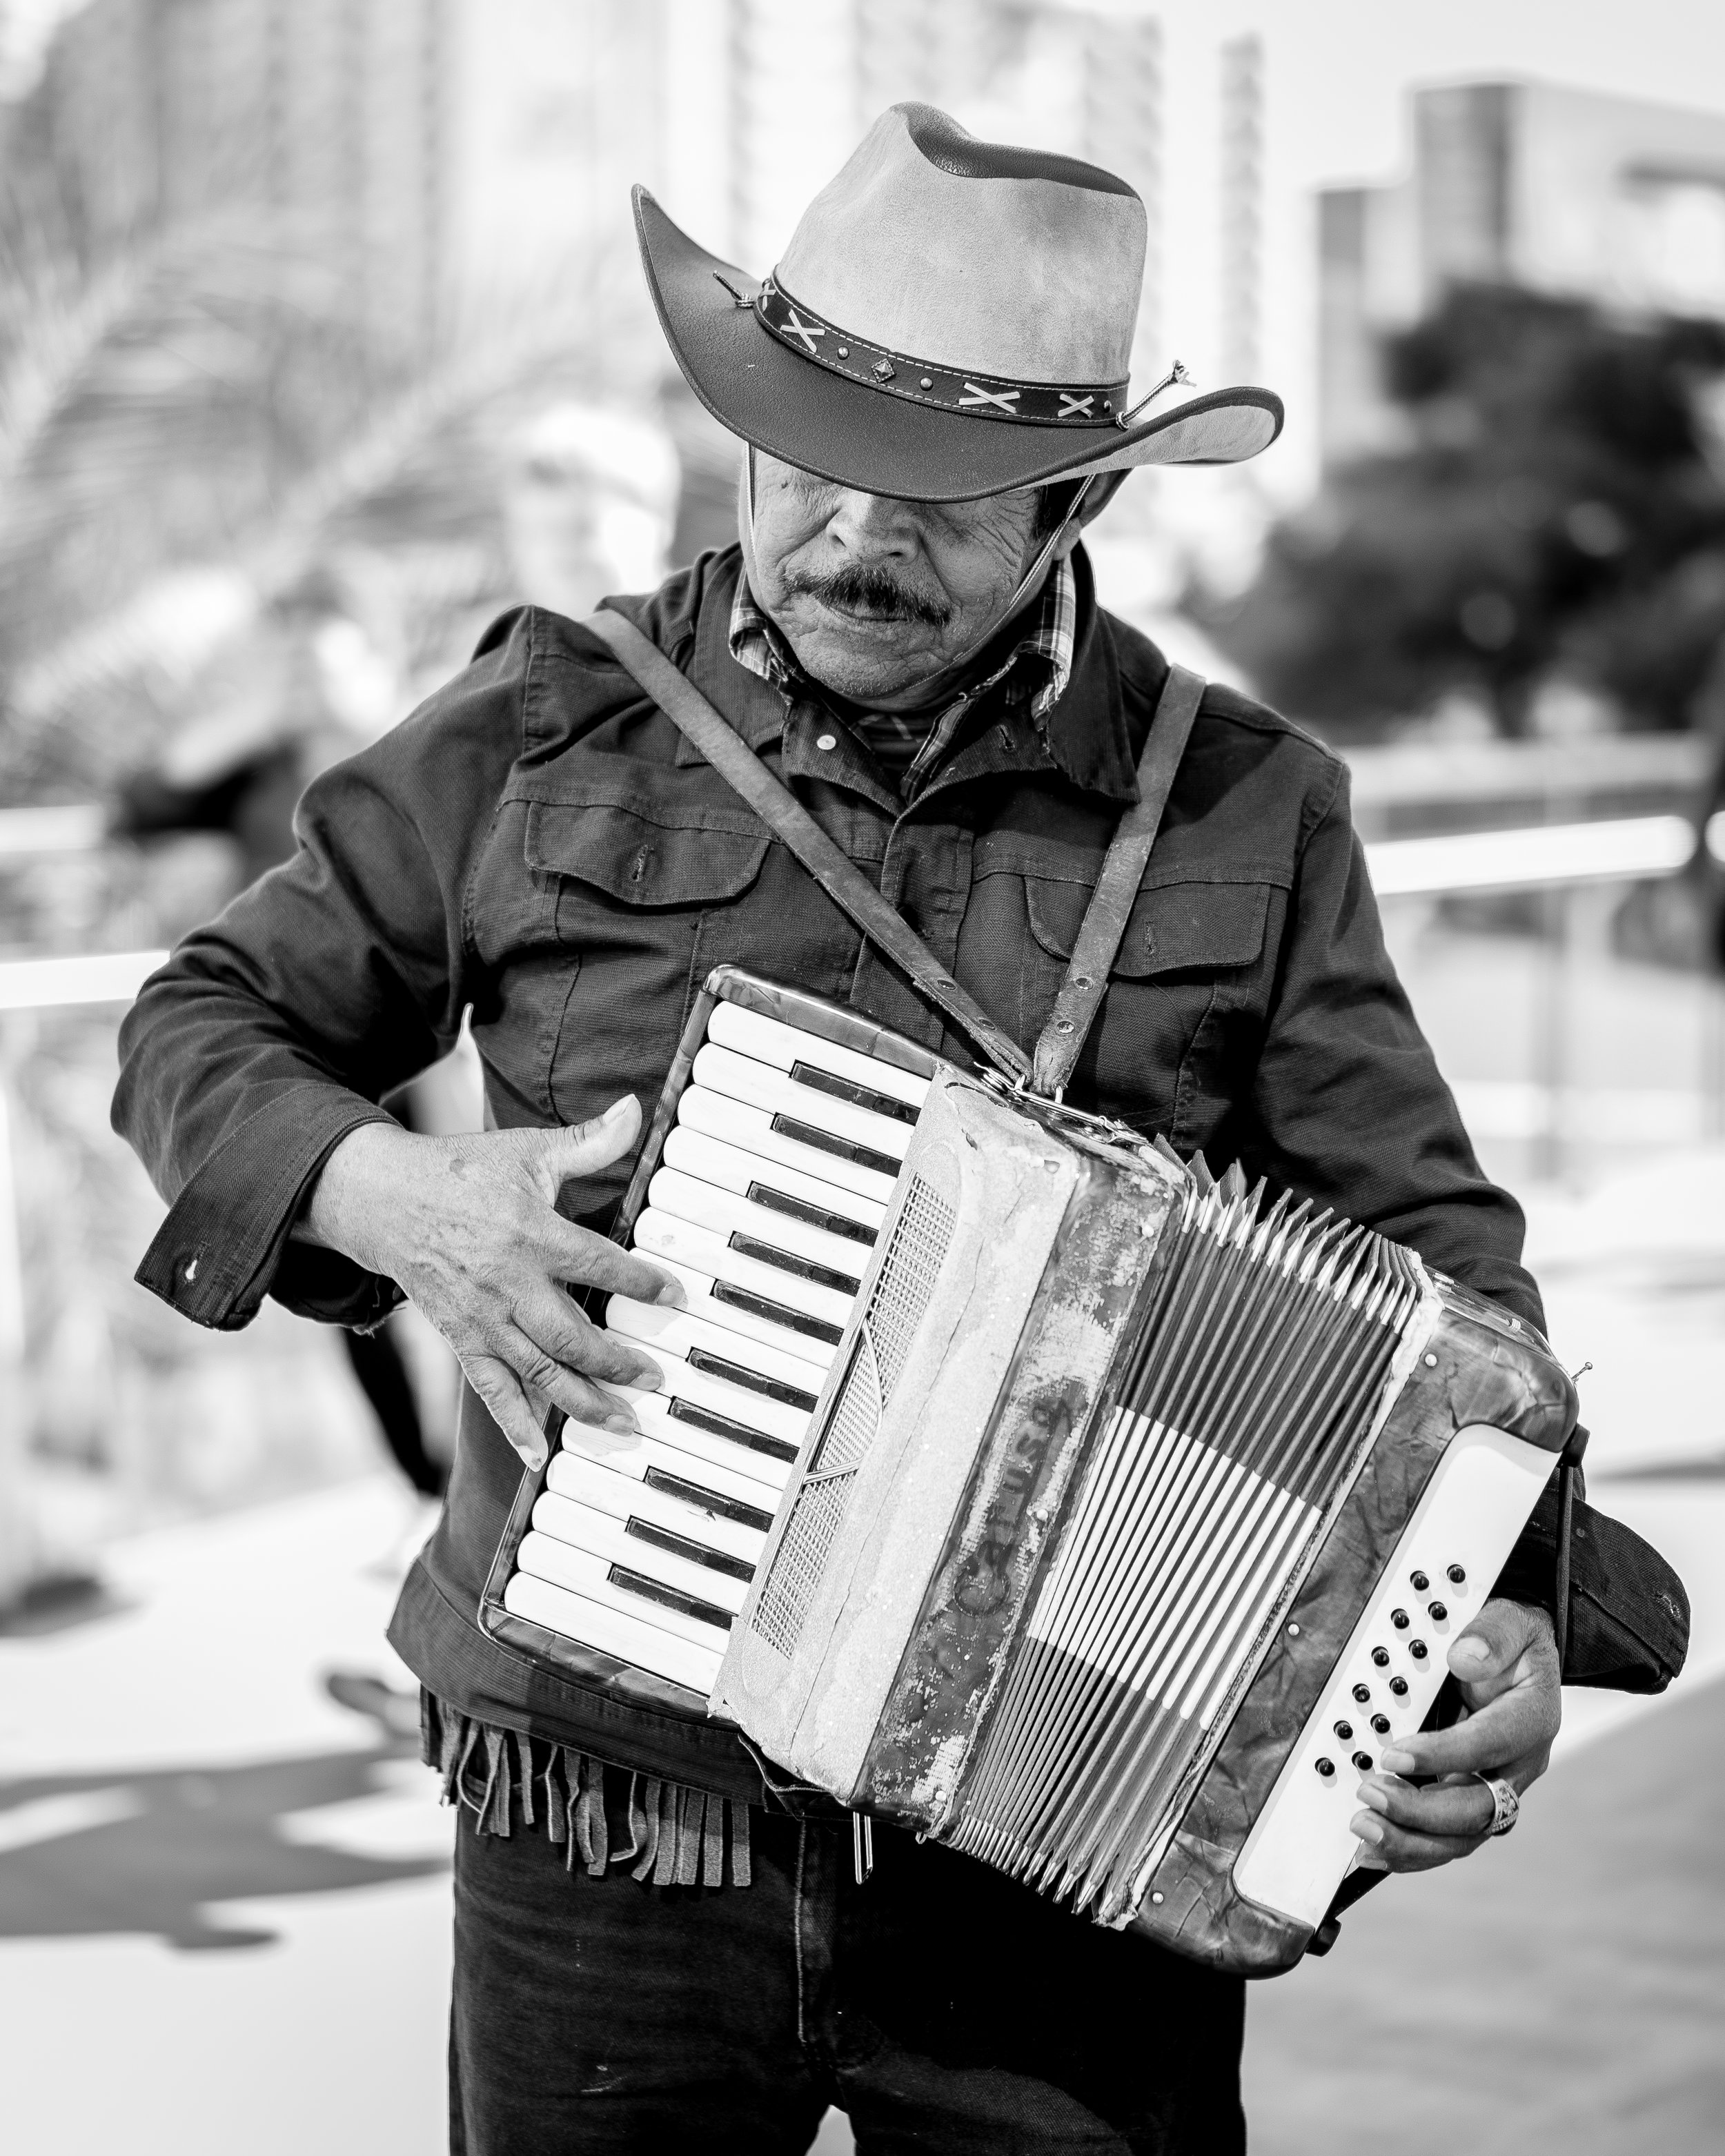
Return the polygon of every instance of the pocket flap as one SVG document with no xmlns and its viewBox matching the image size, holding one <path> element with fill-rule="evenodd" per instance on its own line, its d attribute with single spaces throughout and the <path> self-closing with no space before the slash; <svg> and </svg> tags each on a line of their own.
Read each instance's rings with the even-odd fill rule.
<svg viewBox="0 0 1725 2156">
<path fill-rule="evenodd" d="M 536 870 L 575 878 L 629 906 L 670 908 L 734 899 L 747 889 L 759 874 L 769 841 L 767 834 L 697 824 L 669 823 L 618 805 L 535 803 L 529 812 L 525 845 L 528 865 Z"/>
<path fill-rule="evenodd" d="M 1263 948 L 1270 887 L 1261 883 L 1188 880 L 1142 890 L 1134 902 L 1111 973 L 1118 978 L 1143 978 L 1186 970 L 1211 970 L 1250 965 Z M 1068 960 L 1091 896 L 1084 886 L 1027 877 L 1025 883 L 1029 924 L 1037 941 L 1051 956 Z"/>
</svg>

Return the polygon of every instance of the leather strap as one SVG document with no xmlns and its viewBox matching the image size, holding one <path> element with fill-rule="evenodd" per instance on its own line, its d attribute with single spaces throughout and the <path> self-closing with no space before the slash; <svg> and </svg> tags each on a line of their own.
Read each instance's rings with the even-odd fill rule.
<svg viewBox="0 0 1725 2156">
<path fill-rule="evenodd" d="M 992 1064 L 1019 1086 L 1029 1081 L 1032 1062 L 956 982 L 875 887 L 679 669 L 636 627 L 617 612 L 603 608 L 582 624 L 593 632 L 690 742 L 749 805 L 860 931 L 891 958 L 916 991 L 943 1014 Z"/>
<path fill-rule="evenodd" d="M 1031 1086 L 1039 1095 L 1060 1099 L 1095 1018 L 1144 875 L 1172 786 L 1206 685 L 1203 677 L 1177 665 L 1171 665 L 1137 767 L 1138 801 L 1122 815 L 1106 855 L 1093 896 L 1075 941 L 1070 964 L 1049 1022 L 1036 1043 Z"/>
</svg>

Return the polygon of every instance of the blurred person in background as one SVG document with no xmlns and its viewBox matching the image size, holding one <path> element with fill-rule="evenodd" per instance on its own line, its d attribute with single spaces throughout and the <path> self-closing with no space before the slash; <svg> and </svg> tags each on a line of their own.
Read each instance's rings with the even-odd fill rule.
<svg viewBox="0 0 1725 2156">
<path fill-rule="evenodd" d="M 519 594 L 528 602 L 578 619 L 608 593 L 655 588 L 667 572 L 681 480 L 675 450 L 663 427 L 631 413 L 564 401 L 545 410 L 521 433 L 510 458 L 503 506 L 506 540 Z"/>
<path fill-rule="evenodd" d="M 860 2150 L 1240 2152 L 1242 1982 L 1085 1921 L 972 1860 L 883 1827 L 871 1876 L 855 1876 L 843 1812 L 773 1774 L 728 1727 L 654 1706 L 601 1654 L 579 1679 L 491 1637 L 479 1602 L 526 1463 L 542 1466 L 553 1406 L 567 1444 L 603 1455 L 639 1441 L 621 1385 L 660 1374 L 585 1317 L 571 1287 L 676 1303 L 678 1284 L 607 1235 L 698 983 L 722 958 L 853 1006 L 936 1048 L 942 1027 L 643 693 L 594 630 L 531 607 L 496 623 L 464 675 L 306 796 L 296 859 L 182 945 L 127 1015 L 115 1116 L 172 1204 L 138 1277 L 196 1322 L 243 1325 L 265 1297 L 336 1322 L 371 1323 L 408 1294 L 458 1350 L 468 1379 L 448 1507 L 400 1599 L 390 1636 L 423 1681 L 427 1750 L 465 1813 L 456 1843 L 450 2146 L 465 2156 L 807 2148 L 829 2102 L 850 2112 Z M 928 106 L 894 107 L 809 210 L 766 284 L 707 254 L 640 197 L 641 253 L 666 335 L 697 396 L 745 444 L 738 546 L 712 552 L 619 608 L 681 667 L 997 1020 L 1026 1045 L 1041 1033 L 1170 672 L 1154 645 L 1098 608 L 1080 536 L 1136 466 L 1246 459 L 1280 431 L 1279 400 L 1254 388 L 1135 404 L 1125 381 L 1147 244 L 1143 204 L 1113 175 L 1052 154 L 978 142 Z M 1537 1325 L 1517 1208 L 1486 1179 L 1387 957 L 1338 759 L 1275 712 L 1211 684 L 1169 799 L 1160 851 L 1068 1098 L 1363 1221 Z M 1467 1717 L 1386 1753 L 1353 1821 L 1367 1869 L 1416 1870 L 1471 1855 L 1499 1820 L 1487 1774 L 1518 1792 L 1543 1773 L 1558 1717 L 1549 1566 L 1512 1568 L 1449 1653 Z M 445 1142 L 407 1133 L 379 1104 L 449 1048 L 470 1007 L 492 1128 Z"/>
<path fill-rule="evenodd" d="M 252 633 L 237 639 L 205 674 L 196 714 L 171 737 L 157 759 L 131 773 L 120 788 L 109 817 L 112 835 L 139 841 L 192 832 L 224 834 L 235 846 L 235 891 L 244 891 L 295 853 L 294 814 L 304 790 L 321 772 L 382 737 L 398 716 L 396 672 L 351 612 L 339 581 L 325 568 L 309 570 L 271 601 Z M 428 1446 L 409 1363 L 388 1320 L 370 1331 L 341 1328 L 341 1344 L 394 1462 L 422 1498 L 441 1501 L 448 1469 Z M 436 1101 L 416 1103 L 410 1086 L 395 1109 L 408 1128 L 445 1127 Z"/>
</svg>

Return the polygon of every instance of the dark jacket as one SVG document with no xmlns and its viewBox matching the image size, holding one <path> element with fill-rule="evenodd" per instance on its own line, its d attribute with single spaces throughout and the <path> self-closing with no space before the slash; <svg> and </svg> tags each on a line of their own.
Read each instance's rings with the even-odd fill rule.
<svg viewBox="0 0 1725 2156">
<path fill-rule="evenodd" d="M 855 1006 L 964 1062 L 969 1059 L 590 634 L 560 617 L 526 609 L 497 623 L 466 670 L 380 743 L 318 779 L 300 805 L 299 854 L 181 946 L 126 1018 L 115 1116 L 172 1205 L 138 1277 L 199 1323 L 243 1326 L 268 1292 L 300 1313 L 351 1324 L 376 1318 L 397 1292 L 336 1255 L 286 1240 L 323 1158 L 388 1093 L 449 1047 L 469 1005 L 492 1118 L 504 1127 L 576 1122 L 631 1091 L 651 1110 L 698 983 L 728 961 Z M 1230 689 L 1208 690 L 1096 1026 L 1067 1097 L 1309 1196 L 1415 1248 L 1432 1264 L 1539 1324 L 1516 1204 L 1485 1179 L 1386 955 L 1338 759 L 1296 726 Z M 1029 1050 L 1050 1010 L 1167 670 L 1152 644 L 1095 607 L 1084 567 L 1072 680 L 1040 732 L 1021 711 L 982 699 L 944 764 L 907 808 L 814 701 L 788 700 L 732 660 L 726 631 L 739 567 L 736 549 L 701 560 L 649 598 L 619 602 L 692 677 L 992 1015 Z M 392 1636 L 427 1686 L 463 1712 L 741 1796 L 758 1786 L 736 1738 L 707 1724 L 678 1725 L 536 1668 L 479 1630 L 475 1607 L 520 1473 L 516 1457 L 469 1394 L 445 1519 L 404 1589 Z M 627 1179 L 626 1163 L 564 1192 L 566 1212 L 603 1217 Z"/>
</svg>

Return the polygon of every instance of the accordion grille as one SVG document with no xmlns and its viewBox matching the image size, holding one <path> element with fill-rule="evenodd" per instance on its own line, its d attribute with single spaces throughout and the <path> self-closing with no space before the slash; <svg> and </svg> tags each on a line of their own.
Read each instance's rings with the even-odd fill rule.
<svg viewBox="0 0 1725 2156">
<path fill-rule="evenodd" d="M 912 1176 L 845 1369 L 762 1585 L 751 1622 L 752 1632 L 787 1658 L 793 1653 L 845 1511 L 856 1471 L 868 1453 L 934 1288 L 955 1225 L 955 1209 L 921 1176 Z"/>
</svg>

